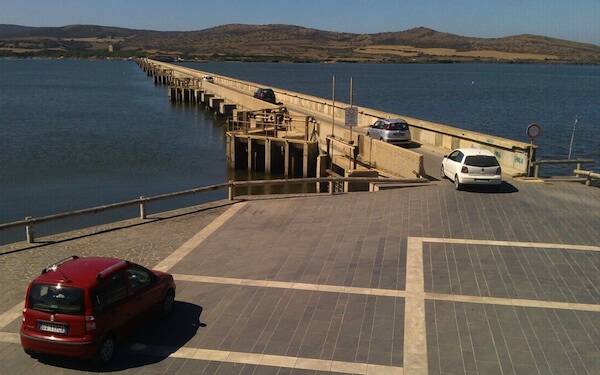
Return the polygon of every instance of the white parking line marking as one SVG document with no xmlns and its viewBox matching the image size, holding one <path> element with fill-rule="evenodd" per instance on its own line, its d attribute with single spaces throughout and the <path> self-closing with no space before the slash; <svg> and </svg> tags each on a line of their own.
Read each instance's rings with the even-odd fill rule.
<svg viewBox="0 0 600 375">
<path fill-rule="evenodd" d="M 310 358 L 253 353 L 218 350 L 189 347 L 184 346 L 179 348 L 136 343 L 131 345 L 127 349 L 134 354 L 153 356 L 212 361 L 278 367 L 291 368 L 351 374 L 378 375 L 392 374 L 397 375 L 403 375 L 403 367 L 389 366 L 364 363 L 327 360 Z M 20 344 L 20 336 L 16 333 L 0 332 L 0 343 Z"/>
<path fill-rule="evenodd" d="M 404 372 L 402 367 L 378 365 L 366 363 L 359 363 L 290 356 L 271 355 L 267 354 L 218 350 L 188 347 L 174 348 L 155 346 L 148 346 L 141 344 L 135 344 L 130 347 L 131 351 L 146 355 L 155 356 L 168 356 L 174 358 L 181 358 L 244 364 L 290 368 L 321 371 L 326 371 L 350 374 L 379 375 L 389 374 L 402 375 Z"/>
<path fill-rule="evenodd" d="M 381 296 L 386 297 L 404 297 L 407 293 L 401 290 L 387 289 L 368 288 L 341 286 L 324 284 L 316 284 L 278 281 L 265 280 L 245 279 L 222 277 L 176 274 L 173 274 L 174 280 L 179 281 L 196 282 L 217 284 L 234 285 L 262 287 L 313 291 L 353 294 Z"/>
<path fill-rule="evenodd" d="M 600 246 L 587 245 L 567 244 L 548 243 L 528 242 L 510 241 L 488 240 L 465 239 L 445 238 L 432 238 L 423 237 L 419 238 L 424 242 L 435 243 L 460 244 L 481 245 L 512 247 L 536 248 L 560 249 L 590 251 L 600 251 Z"/>
<path fill-rule="evenodd" d="M 7 326 L 20 316 L 21 316 L 24 304 L 24 302 L 20 302 L 14 306 L 10 309 L 1 314 L 0 315 L 0 330 L 4 329 Z"/>
<path fill-rule="evenodd" d="M 454 295 L 426 292 L 424 298 L 429 299 L 456 302 L 487 304 L 491 304 L 509 306 L 527 307 L 560 309 L 595 312 L 600 312 L 600 305 L 577 303 L 522 299 L 510 298 L 488 297 L 461 295 Z"/>
<path fill-rule="evenodd" d="M 402 297 L 413 296 L 424 299 L 447 301 L 514 306 L 528 307 L 551 308 L 583 311 L 600 312 L 600 305 L 579 303 L 525 299 L 448 294 L 419 291 L 410 292 L 401 290 L 351 287 L 323 284 L 315 284 L 262 280 L 209 276 L 178 274 L 172 274 L 176 281 L 243 286 L 251 286 L 271 288 L 302 290 L 324 292 L 380 296 L 385 297 Z M 418 271 L 413 269 L 407 277 L 419 279 Z"/>
<path fill-rule="evenodd" d="M 20 336 L 18 333 L 0 332 L 0 342 L 4 343 L 19 344 L 20 344 Z"/>
<path fill-rule="evenodd" d="M 423 243 L 421 239 L 409 237 L 407 241 L 406 282 L 406 292 L 404 322 L 404 364 L 407 374 L 414 374 L 425 375 L 428 373 L 427 350 L 427 345 L 425 321 L 424 279 L 423 262 Z"/>
<path fill-rule="evenodd" d="M 199 232 L 187 241 L 176 250 L 160 262 L 154 269 L 161 271 L 166 272 L 173 267 L 186 256 L 197 247 L 213 233 L 218 229 L 248 203 L 244 202 L 233 204 L 233 205 Z"/>
</svg>

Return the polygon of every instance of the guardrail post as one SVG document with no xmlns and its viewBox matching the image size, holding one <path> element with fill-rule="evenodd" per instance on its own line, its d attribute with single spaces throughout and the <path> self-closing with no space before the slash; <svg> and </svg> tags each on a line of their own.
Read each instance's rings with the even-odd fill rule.
<svg viewBox="0 0 600 375">
<path fill-rule="evenodd" d="M 228 200 L 233 200 L 235 196 L 235 192 L 234 190 L 235 188 L 232 181 L 230 179 L 228 182 Z"/>
<path fill-rule="evenodd" d="M 140 200 L 139 207 L 140 219 L 145 220 L 146 218 L 145 208 L 144 201 L 144 196 L 140 196 L 139 198 Z"/>
<path fill-rule="evenodd" d="M 34 243 L 35 239 L 34 238 L 34 233 L 31 225 L 29 224 L 27 224 L 25 228 L 26 230 L 26 238 L 28 243 Z M 32 217 L 29 216 L 24 219 L 29 220 L 32 218 Z"/>
</svg>

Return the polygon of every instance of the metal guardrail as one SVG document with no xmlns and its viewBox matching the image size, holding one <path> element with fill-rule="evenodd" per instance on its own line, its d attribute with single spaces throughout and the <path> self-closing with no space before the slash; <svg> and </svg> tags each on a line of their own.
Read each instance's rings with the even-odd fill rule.
<svg viewBox="0 0 600 375">
<path fill-rule="evenodd" d="M 542 165 L 553 165 L 572 164 L 576 164 L 576 169 L 581 171 L 581 164 L 594 164 L 596 160 L 590 159 L 546 159 L 544 160 L 538 160 L 533 162 L 534 168 L 534 177 L 539 177 L 540 169 Z"/>
<path fill-rule="evenodd" d="M 600 179 L 600 173 L 598 173 L 590 171 L 582 170 L 578 168 L 574 170 L 574 174 L 577 176 L 582 176 L 586 177 L 586 182 L 584 183 L 588 186 L 590 186 L 591 185 L 592 179 Z"/>
<path fill-rule="evenodd" d="M 197 194 L 199 193 L 228 188 L 228 200 L 235 200 L 235 187 L 243 187 L 298 184 L 313 183 L 328 183 L 328 190 L 329 194 L 335 194 L 335 184 L 341 182 L 368 182 L 391 183 L 425 183 L 429 181 L 421 178 L 413 179 L 386 179 L 371 177 L 318 177 L 316 178 L 281 179 L 267 180 L 231 181 L 224 183 L 211 185 L 180 191 L 162 194 L 148 197 L 142 196 L 136 199 L 128 200 L 105 205 L 53 214 L 39 217 L 27 217 L 21 220 L 0 224 L 0 230 L 3 230 L 16 227 L 25 227 L 27 241 L 32 244 L 34 240 L 33 225 L 56 220 L 88 214 L 94 214 L 114 209 L 135 206 L 139 206 L 139 218 L 143 220 L 147 218 L 145 204 L 152 202 L 173 198 Z"/>
</svg>

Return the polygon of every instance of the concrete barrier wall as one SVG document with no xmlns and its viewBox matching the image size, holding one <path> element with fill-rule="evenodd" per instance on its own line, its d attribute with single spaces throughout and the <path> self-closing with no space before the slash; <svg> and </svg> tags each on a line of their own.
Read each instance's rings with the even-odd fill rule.
<svg viewBox="0 0 600 375">
<path fill-rule="evenodd" d="M 413 141 L 423 144 L 438 147 L 448 151 L 460 147 L 470 147 L 486 149 L 494 153 L 498 159 L 502 167 L 517 173 L 527 173 L 528 169 L 529 155 L 532 151 L 530 145 L 526 143 L 486 134 L 462 129 L 447 125 L 363 107 L 359 107 L 359 127 L 365 127 L 382 118 L 403 118 L 409 123 Z M 297 106 L 318 115 L 331 117 L 333 108 L 331 100 L 273 87 L 278 100 L 285 105 Z M 216 83 L 250 94 L 260 87 L 265 87 L 265 85 L 226 77 L 166 63 L 152 61 L 153 63 L 199 78 L 206 75 L 214 77 Z M 350 105 L 340 102 L 336 102 L 335 111 L 335 117 L 339 119 L 343 118 L 345 113 L 344 109 Z"/>
<path fill-rule="evenodd" d="M 357 136 L 358 142 L 360 160 L 372 166 L 377 169 L 390 174 L 399 174 L 403 177 L 409 177 L 424 176 L 425 174 L 423 163 L 423 155 L 405 148 L 398 147 L 388 143 L 377 140 L 361 134 Z"/>
<path fill-rule="evenodd" d="M 380 141 L 364 135 L 353 132 L 352 137 L 354 144 L 358 146 L 358 157 L 359 161 L 369 164 L 374 168 L 386 174 L 399 177 L 412 178 L 425 175 L 423 155 L 409 149 L 398 147 L 388 143 Z M 350 148 L 341 145 L 334 141 L 331 147 L 338 153 L 350 156 Z M 350 131 L 344 128 L 338 136 L 342 139 L 350 140 Z"/>
</svg>

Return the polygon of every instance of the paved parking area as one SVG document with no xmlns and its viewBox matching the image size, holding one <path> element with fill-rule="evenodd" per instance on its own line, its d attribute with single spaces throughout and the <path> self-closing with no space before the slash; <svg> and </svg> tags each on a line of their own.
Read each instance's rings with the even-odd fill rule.
<svg viewBox="0 0 600 375">
<path fill-rule="evenodd" d="M 197 229 L 172 253 L 155 265 L 174 274 L 179 286 L 175 313 L 168 321 L 147 323 L 122 348 L 121 355 L 109 370 L 123 373 L 230 374 L 323 374 L 327 373 L 388 374 L 594 374 L 600 372 L 600 278 L 600 190 L 573 184 L 515 184 L 514 193 L 455 192 L 448 184 L 380 192 L 247 201 L 223 209 L 214 221 L 193 224 Z M 49 360 L 37 361 L 25 356 L 17 343 L 18 318 L 4 324 L 0 315 L 0 367 L 18 373 L 65 373 L 95 370 L 79 362 Z"/>
</svg>

